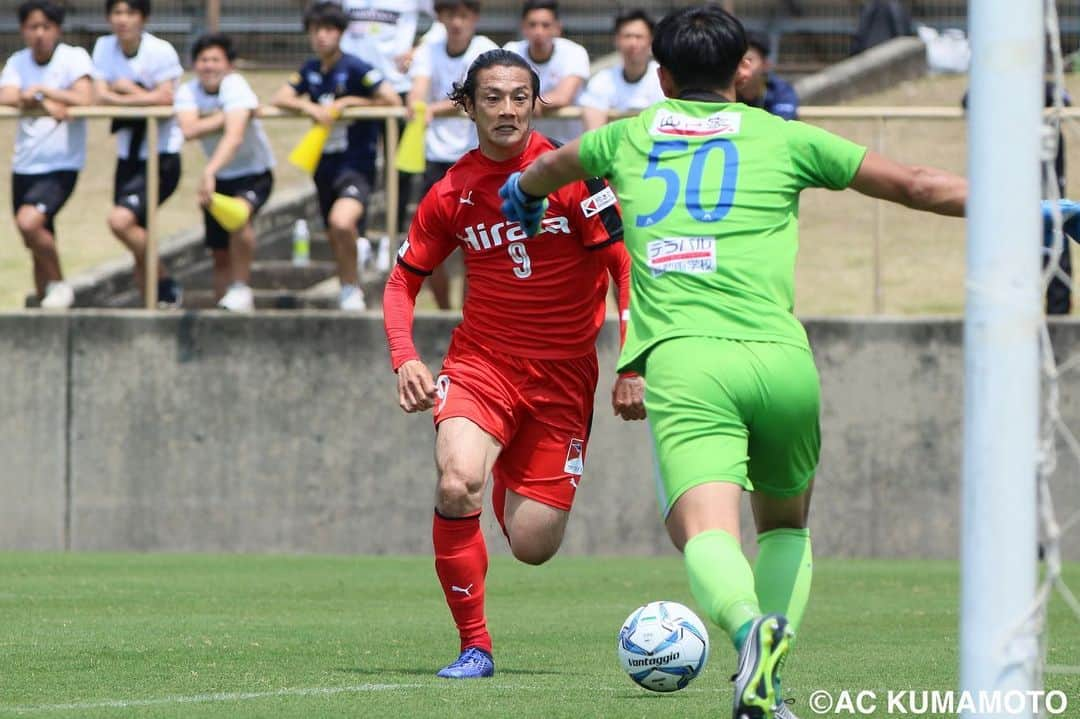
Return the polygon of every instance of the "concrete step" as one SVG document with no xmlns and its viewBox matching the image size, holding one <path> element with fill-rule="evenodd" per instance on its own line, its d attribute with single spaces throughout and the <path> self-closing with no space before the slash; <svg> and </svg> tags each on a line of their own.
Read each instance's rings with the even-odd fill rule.
<svg viewBox="0 0 1080 719">
<path fill-rule="evenodd" d="M 257 260 L 252 264 L 251 277 L 251 286 L 259 290 L 280 290 L 299 291 L 314 286 L 335 274 L 335 264 L 327 261 L 312 261 L 308 266 L 294 266 L 290 260 Z M 205 272 L 198 272 L 184 278 L 185 293 L 212 289 L 212 274 Z"/>
</svg>

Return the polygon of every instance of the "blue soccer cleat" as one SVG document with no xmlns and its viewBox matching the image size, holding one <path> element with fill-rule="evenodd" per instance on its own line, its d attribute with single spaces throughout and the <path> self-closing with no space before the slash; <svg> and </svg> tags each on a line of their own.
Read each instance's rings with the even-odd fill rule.
<svg viewBox="0 0 1080 719">
<path fill-rule="evenodd" d="M 453 679 L 464 679 L 485 678 L 494 676 L 495 667 L 492 655 L 485 651 L 475 647 L 470 647 L 463 651 L 457 660 L 437 672 L 437 677 Z"/>
<path fill-rule="evenodd" d="M 795 634 L 784 616 L 777 614 L 768 614 L 755 620 L 739 655 L 738 672 L 733 677 L 734 686 L 733 719 L 781 719 L 786 716 L 793 716 L 784 703 L 781 695 L 779 675 Z"/>
</svg>

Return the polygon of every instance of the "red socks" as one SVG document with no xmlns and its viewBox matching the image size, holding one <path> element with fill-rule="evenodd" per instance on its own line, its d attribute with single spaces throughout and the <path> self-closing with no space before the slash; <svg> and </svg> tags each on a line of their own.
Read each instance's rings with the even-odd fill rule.
<svg viewBox="0 0 1080 719">
<path fill-rule="evenodd" d="M 488 564 L 486 545 L 480 525 L 480 514 L 457 518 L 445 518 L 435 511 L 433 523 L 433 539 L 436 571 L 443 589 L 447 603 L 459 631 L 462 651 L 470 647 L 477 647 L 491 654 L 492 644 L 486 625 L 484 610 L 484 585 Z"/>
</svg>

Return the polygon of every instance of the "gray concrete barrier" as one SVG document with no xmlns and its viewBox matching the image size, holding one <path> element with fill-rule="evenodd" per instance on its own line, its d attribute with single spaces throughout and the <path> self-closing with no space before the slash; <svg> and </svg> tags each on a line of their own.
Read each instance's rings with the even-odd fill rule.
<svg viewBox="0 0 1080 719">
<path fill-rule="evenodd" d="M 9 369 L 0 388 L 6 400 L 0 444 L 5 459 L 0 474 L 0 548 L 69 548 L 77 550 L 402 553 L 428 553 L 434 481 L 430 416 L 406 416 L 398 410 L 380 319 L 314 312 L 269 313 L 246 317 L 214 313 L 166 314 L 90 310 L 61 317 L 24 314 L 1 316 L 0 356 Z M 807 323 L 823 383 L 823 452 L 812 517 L 816 552 L 830 556 L 955 557 L 958 553 L 963 394 L 962 325 L 958 319 L 935 320 L 811 320 Z M 598 342 L 602 372 L 591 448 L 564 550 L 568 553 L 658 554 L 671 552 L 655 507 L 651 445 L 645 423 L 623 423 L 612 416 L 608 402 L 617 343 L 611 322 Z M 420 315 L 415 326 L 418 348 L 436 368 L 456 318 Z M 1054 496 L 1062 511 L 1080 509 L 1080 473 L 1075 458 L 1063 453 Z M 1053 325 L 1061 360 L 1080 352 L 1080 323 L 1066 320 Z M 1080 429 L 1080 405 L 1069 376 L 1063 379 L 1062 413 L 1068 425 Z M 493 551 L 506 551 L 489 511 L 484 520 Z M 1073 530 L 1068 546 L 1080 546 Z"/>
<path fill-rule="evenodd" d="M 903 81 L 915 79 L 925 75 L 927 71 L 926 51 L 924 43 L 916 37 L 898 37 L 833 65 L 820 72 L 797 80 L 794 84 L 802 105 L 825 105 L 834 104 L 888 89 Z"/>
</svg>

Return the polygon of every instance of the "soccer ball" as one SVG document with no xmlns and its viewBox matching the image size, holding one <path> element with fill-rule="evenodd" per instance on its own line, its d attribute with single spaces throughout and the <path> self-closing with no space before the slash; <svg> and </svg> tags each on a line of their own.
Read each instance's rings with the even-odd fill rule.
<svg viewBox="0 0 1080 719">
<path fill-rule="evenodd" d="M 635 683 L 649 690 L 659 692 L 673 692 L 684 688 L 701 672 L 707 661 L 709 650 L 708 634 L 702 621 L 687 607 L 679 603 L 668 601 L 656 601 L 640 607 L 630 614 L 619 632 L 618 655 L 621 666 Z"/>
</svg>

